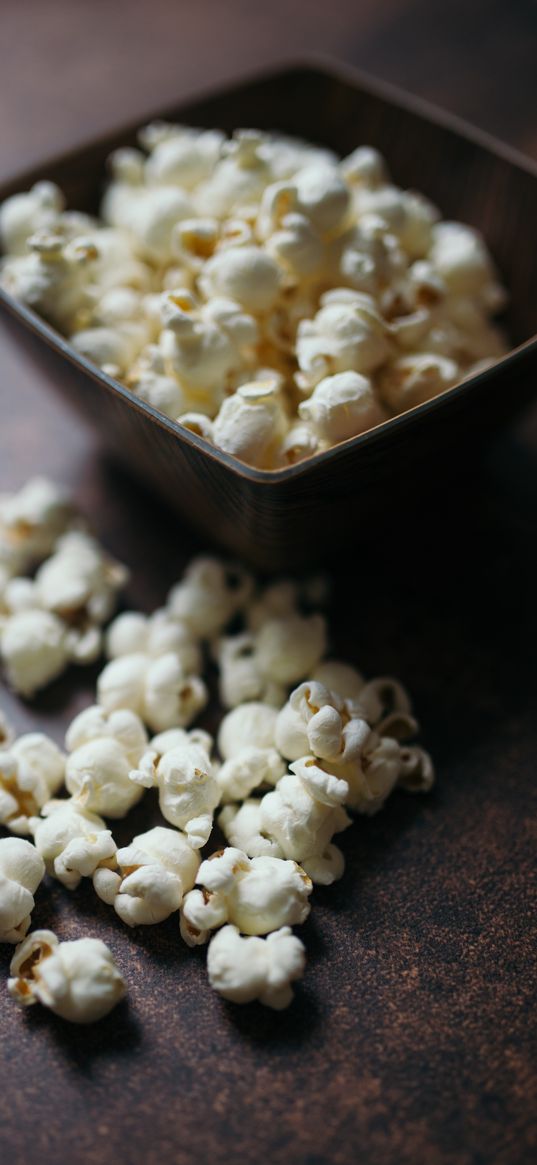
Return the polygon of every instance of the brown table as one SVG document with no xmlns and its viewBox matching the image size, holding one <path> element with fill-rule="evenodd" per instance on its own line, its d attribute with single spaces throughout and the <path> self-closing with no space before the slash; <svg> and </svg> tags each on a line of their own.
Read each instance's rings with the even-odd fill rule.
<svg viewBox="0 0 537 1165">
<path fill-rule="evenodd" d="M 370 674 L 392 671 L 408 682 L 438 768 L 438 787 L 427 800 L 396 795 L 384 813 L 343 836 L 348 873 L 334 889 L 316 891 L 312 918 L 302 931 L 310 956 L 305 983 L 289 1013 L 226 1006 L 207 989 L 203 952 L 190 953 L 179 941 L 176 920 L 132 934 L 85 887 L 73 897 L 51 883 L 42 888 L 33 922 L 56 927 L 63 938 L 96 932 L 110 943 L 129 982 L 129 1003 L 92 1031 L 70 1028 L 38 1009 L 23 1016 L 4 996 L 0 1016 L 0 1158 L 11 1165 L 53 1162 L 146 1165 L 222 1159 L 290 1165 L 518 1165 L 535 1160 L 535 1025 L 532 1019 L 535 964 L 535 853 L 532 843 L 537 735 L 535 716 L 537 419 L 534 411 L 494 444 L 485 459 L 430 501 L 424 481 L 423 503 L 381 532 L 353 532 L 363 564 L 357 575 L 344 563 L 335 564 L 336 645 Z M 348 3 L 331 4 L 202 0 L 68 4 L 68 0 L 2 0 L 0 48 L 0 176 L 4 177 L 101 130 L 253 67 L 317 50 L 332 52 L 452 109 L 536 156 L 535 6 L 529 3 Z M 138 485 L 101 456 L 93 435 L 44 388 L 45 379 L 4 320 L 0 321 L 1 489 L 15 488 L 37 469 L 68 483 L 107 544 L 133 568 L 128 602 L 147 609 L 159 602 L 197 542 Z M 2 703 L 21 729 L 42 728 L 61 741 L 67 722 L 91 697 L 96 672 L 81 671 L 58 682 L 30 708 L 3 691 Z M 140 808 L 116 831 L 123 842 L 143 827 Z M 2 949 L 1 970 L 6 972 L 10 952 Z"/>
</svg>

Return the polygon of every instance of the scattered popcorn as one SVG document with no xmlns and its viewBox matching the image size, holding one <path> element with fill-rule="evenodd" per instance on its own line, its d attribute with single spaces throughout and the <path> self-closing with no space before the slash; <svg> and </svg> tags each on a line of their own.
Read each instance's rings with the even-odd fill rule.
<svg viewBox="0 0 537 1165">
<path fill-rule="evenodd" d="M 24 937 L 30 925 L 32 911 L 34 907 L 34 895 L 45 873 L 45 864 L 33 844 L 19 838 L 0 838 L 0 942 L 19 943 Z"/>
<path fill-rule="evenodd" d="M 140 800 L 143 790 L 128 779 L 131 768 L 127 754 L 119 741 L 110 736 L 94 737 L 76 748 L 67 758 L 65 769 L 65 784 L 68 791 L 74 797 L 82 798 L 85 806 L 89 811 L 113 818 L 122 818 Z"/>
<path fill-rule="evenodd" d="M 56 744 L 42 733 L 31 733 L 20 736 L 8 749 L 0 752 L 0 823 L 14 833 L 25 835 L 31 833 L 31 820 L 60 788 L 64 781 L 65 769 L 65 757 Z"/>
<path fill-rule="evenodd" d="M 8 989 L 11 997 L 24 1008 L 39 1002 L 64 1019 L 71 1022 L 85 1024 L 95 1022 L 106 1016 L 125 995 L 125 984 L 109 949 L 100 939 L 86 938 L 61 943 L 53 932 L 46 930 L 37 930 L 28 935 L 17 948 L 11 962 Z"/>
<path fill-rule="evenodd" d="M 293 465 L 419 405 L 499 359 L 507 350 L 506 337 L 490 318 L 505 307 L 506 295 L 481 234 L 467 225 L 440 220 L 440 211 L 421 193 L 394 185 L 383 157 L 372 146 L 360 145 L 344 159 L 306 142 L 254 129 L 236 130 L 229 139 L 220 131 L 158 122 L 141 128 L 138 148 L 117 149 L 109 159 L 111 177 L 97 219 L 65 209 L 62 191 L 46 181 L 0 205 L 1 283 L 15 297 L 37 310 L 66 336 L 76 351 L 125 385 L 145 403 L 243 463 L 267 471 Z"/>
<path fill-rule="evenodd" d="M 206 556 L 193 559 L 163 605 L 150 615 L 127 609 L 108 624 L 127 574 L 79 524 L 64 492 L 37 478 L 17 494 L 0 499 L 0 646 L 8 680 L 25 696 L 34 693 L 70 663 L 92 660 L 104 641 L 108 661 L 98 679 L 96 702 L 77 714 L 66 731 L 66 755 L 41 732 L 16 737 L 0 711 L 0 824 L 15 834 L 34 836 L 34 845 L 15 837 L 0 840 L 0 941 L 17 943 L 8 990 L 23 1006 L 38 1000 L 73 1022 L 90 1022 L 107 1013 L 125 990 L 106 946 L 93 938 L 62 943 L 49 931 L 28 932 L 36 889 L 45 873 L 73 892 L 84 878 L 92 878 L 95 892 L 129 927 L 158 924 L 179 911 L 179 932 L 188 946 L 208 945 L 209 981 L 221 995 L 238 1003 L 256 999 L 276 1009 L 292 1002 L 292 982 L 304 972 L 304 945 L 289 932 L 308 918 L 313 885 L 330 885 L 344 875 L 345 859 L 333 838 L 351 825 L 351 814 L 377 814 L 394 789 L 426 793 L 435 781 L 432 759 L 414 740 L 419 730 L 406 689 L 389 675 L 367 680 L 350 663 L 327 657 L 328 623 L 319 608 L 326 604 L 329 586 L 322 575 L 300 582 L 285 578 L 259 585 L 243 567 Z M 349 205 L 331 159 L 311 160 L 312 175 L 300 183 L 284 171 L 298 162 L 292 147 L 273 157 L 264 138 L 257 140 L 237 137 L 226 181 L 237 192 L 249 157 L 256 172 L 282 167 L 263 206 L 265 231 L 285 220 L 286 198 L 309 213 L 324 247 L 348 232 Z M 348 162 L 354 199 L 364 189 L 382 194 L 398 237 L 415 250 L 427 224 L 427 210 L 407 198 L 400 213 L 375 157 L 364 154 Z M 197 164 L 208 189 L 213 172 L 204 152 L 219 149 L 212 137 L 197 161 L 197 141 L 154 126 L 152 154 L 169 142 L 151 179 L 155 189 L 173 189 L 175 166 L 188 172 L 195 191 Z M 119 848 L 105 819 L 124 819 L 149 788 L 157 788 L 160 811 L 169 825 L 150 828 Z M 225 224 L 220 217 L 212 224 L 184 226 L 179 237 L 193 264 L 198 249 L 247 248 L 250 243 L 225 240 Z M 422 296 L 433 305 L 445 295 L 440 278 L 417 259 L 405 292 L 410 314 Z M 205 679 L 208 654 L 216 666 L 222 710 L 215 740 L 202 727 L 189 727 L 209 700 Z M 329 381 L 370 381 L 352 368 L 304 387 L 301 408 L 314 408 Z M 266 374 L 239 387 L 229 402 L 266 400 Z M 123 158 L 127 201 L 139 183 L 143 154 Z M 346 290 L 329 302 L 368 314 L 367 296 Z M 212 837 L 215 821 L 228 844 L 205 859 L 200 852 Z M 383 361 L 383 377 L 406 360 L 430 359 L 415 353 Z M 282 386 L 271 372 L 269 397 L 273 408 Z M 282 447 L 283 425 L 274 441 L 274 459 Z M 435 354 L 437 366 L 453 358 Z M 246 238 L 253 220 L 242 219 Z M 353 315 L 350 344 L 357 334 Z"/>
<path fill-rule="evenodd" d="M 134 838 L 129 846 L 117 850 L 113 862 L 96 870 L 93 879 L 95 889 L 100 898 L 113 907 L 121 919 L 130 926 L 160 923 L 180 907 L 184 896 L 194 885 L 200 862 L 199 854 L 189 843 L 186 837 L 176 830 L 157 827 Z"/>
<path fill-rule="evenodd" d="M 201 936 L 208 937 L 208 932 L 228 922 L 236 925 L 243 934 L 262 935 L 286 926 L 303 923 L 311 910 L 307 900 L 312 890 L 312 881 L 295 862 L 263 855 L 252 859 L 238 849 L 229 847 L 214 854 L 200 866 L 195 882 L 203 888 L 191 890 L 185 899 L 182 909 L 182 934 L 189 946 L 202 941 Z"/>
<path fill-rule="evenodd" d="M 139 795 L 143 788 L 158 787 L 160 808 L 165 819 L 178 828 L 184 830 L 191 845 L 198 850 L 206 843 L 212 830 L 213 812 L 220 800 L 221 793 L 206 746 L 203 740 L 188 739 L 178 744 L 171 740 L 171 747 L 166 749 L 166 742 L 161 743 L 162 752 L 153 746 L 142 758 L 138 769 L 131 772 L 130 777 L 136 791 Z"/>
<path fill-rule="evenodd" d="M 248 1003 L 257 999 L 263 1004 L 276 1010 L 281 1010 L 289 1006 L 293 998 L 291 983 L 303 977 L 305 962 L 305 947 L 286 925 L 264 939 L 257 937 L 242 937 L 236 926 L 226 925 L 212 938 L 208 948 L 207 963 L 210 984 L 224 998 L 235 1003 Z"/>
<path fill-rule="evenodd" d="M 107 863 L 115 857 L 116 847 L 112 835 L 101 818 L 87 809 L 82 799 L 71 798 L 67 800 L 53 800 L 44 805 L 41 810 L 42 816 L 33 818 L 30 822 L 36 849 L 45 863 L 47 873 L 59 881 L 70 890 L 76 889 L 82 877 L 91 877 L 102 863 Z"/>
</svg>

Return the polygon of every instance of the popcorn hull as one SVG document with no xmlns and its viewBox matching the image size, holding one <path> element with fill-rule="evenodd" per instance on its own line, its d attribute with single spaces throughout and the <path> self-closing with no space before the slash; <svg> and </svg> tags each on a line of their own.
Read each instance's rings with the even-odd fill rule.
<svg viewBox="0 0 537 1165">
<path fill-rule="evenodd" d="M 284 69 L 158 114 L 162 118 L 231 130 L 244 124 L 298 135 L 325 144 L 344 154 L 363 142 L 380 148 L 400 186 L 416 188 L 441 206 L 443 214 L 481 229 L 511 296 L 505 323 L 515 347 L 494 366 L 412 410 L 300 464 L 277 471 L 253 470 L 170 421 L 80 356 L 37 315 L 0 290 L 0 302 L 24 325 L 35 339 L 36 363 L 47 358 L 57 389 L 96 426 L 107 446 L 204 534 L 262 570 L 287 570 L 333 556 L 343 544 L 348 550 L 361 531 L 378 524 L 417 485 L 423 506 L 423 482 L 435 476 L 442 484 L 448 467 L 458 472 L 464 449 L 474 455 L 477 445 L 531 398 L 537 365 L 537 222 L 534 212 L 537 195 L 537 166 L 483 134 L 351 69 L 324 63 Z M 46 176 L 64 189 L 70 206 L 95 213 L 102 193 L 107 155 L 118 146 L 134 144 L 137 127 L 130 127 L 12 180 L 0 190 L 0 200 Z"/>
</svg>

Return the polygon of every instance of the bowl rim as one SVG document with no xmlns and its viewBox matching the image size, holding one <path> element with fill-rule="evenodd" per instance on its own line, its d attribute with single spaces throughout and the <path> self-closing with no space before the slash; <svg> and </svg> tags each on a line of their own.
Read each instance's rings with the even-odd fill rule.
<svg viewBox="0 0 537 1165">
<path fill-rule="evenodd" d="M 173 105 L 159 108 L 128 123 L 121 123 L 31 167 L 0 183 L 0 201 L 27 188 L 42 176 L 42 170 L 68 164 L 73 158 L 105 145 L 111 139 L 134 134 L 147 121 L 177 117 L 181 111 L 205 101 L 216 100 L 225 94 L 252 84 L 273 81 L 293 73 L 312 73 L 342 81 L 413 114 L 435 126 L 439 126 L 500 157 L 537 180 L 537 164 L 529 157 L 461 118 L 391 83 L 375 77 L 355 66 L 323 53 L 310 53 L 251 71 L 247 71 L 222 83 L 187 93 Z M 425 417 L 442 409 L 448 402 L 458 399 L 473 386 L 512 366 L 537 348 L 537 333 L 512 349 L 488 366 L 462 379 L 433 398 L 385 420 L 378 425 L 291 465 L 272 469 L 259 469 L 220 449 L 143 401 L 119 381 L 111 377 L 73 348 L 62 334 L 45 321 L 37 312 L 18 301 L 0 286 L 0 303 L 71 364 L 133 408 L 181 441 L 253 484 L 282 484 L 306 475 L 313 469 L 352 450 L 376 445 L 386 433 L 403 432 L 418 417 Z"/>
</svg>

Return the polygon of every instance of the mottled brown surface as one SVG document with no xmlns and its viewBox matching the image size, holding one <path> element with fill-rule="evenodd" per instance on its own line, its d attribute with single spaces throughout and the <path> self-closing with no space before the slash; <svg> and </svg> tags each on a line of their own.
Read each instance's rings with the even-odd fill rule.
<svg viewBox="0 0 537 1165">
<path fill-rule="evenodd" d="M 358 554 L 358 570 L 336 563 L 336 646 L 370 673 L 394 670 L 411 688 L 440 775 L 436 792 L 426 800 L 397 796 L 382 815 L 343 836 L 349 869 L 337 888 L 316 892 L 312 919 L 302 931 L 310 953 L 306 982 L 289 1014 L 227 1007 L 207 989 L 202 954 L 184 950 L 174 920 L 158 928 L 129 933 L 86 887 L 74 897 L 56 885 L 43 888 L 34 920 L 71 938 L 87 928 L 109 941 L 129 982 L 129 1000 L 110 1021 L 81 1032 L 38 1011 L 23 1016 L 5 997 L 0 1012 L 0 1157 L 11 1165 L 49 1162 L 149 1165 L 215 1160 L 286 1165 L 523 1165 L 536 1159 L 536 1109 L 534 997 L 535 953 L 535 701 L 537 422 L 530 413 L 492 449 L 486 462 L 432 499 L 424 482 L 424 504 L 377 532 L 349 531 Z M 2 3 L 1 177 L 88 133 L 181 96 L 206 82 L 303 47 L 330 49 L 440 102 L 536 154 L 533 4 L 404 4 L 268 5 L 230 4 L 74 4 Z M 1 489 L 16 486 L 37 468 L 70 483 L 110 547 L 134 568 L 128 601 L 147 608 L 159 601 L 195 543 L 137 485 L 100 457 L 93 438 L 35 379 L 35 368 L 3 320 L 0 333 Z M 60 740 L 70 716 L 89 699 L 94 676 L 80 671 L 57 684 L 31 708 L 6 695 L 1 701 L 23 729 L 40 725 Z M 142 824 L 139 808 L 121 828 L 122 840 Z M 156 15 L 150 55 L 144 11 Z"/>
</svg>

